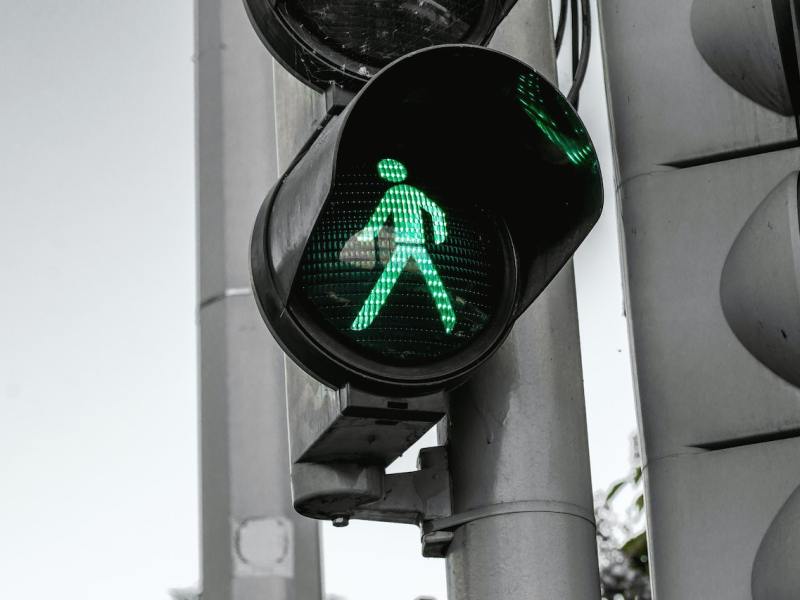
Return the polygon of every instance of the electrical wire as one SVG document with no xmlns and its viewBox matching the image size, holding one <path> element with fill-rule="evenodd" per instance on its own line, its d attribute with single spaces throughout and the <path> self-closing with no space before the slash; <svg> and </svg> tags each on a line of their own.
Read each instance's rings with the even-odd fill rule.
<svg viewBox="0 0 800 600">
<path fill-rule="evenodd" d="M 574 81 L 578 65 L 580 50 L 580 44 L 579 21 L 580 15 L 578 7 L 578 0 L 570 0 L 571 41 L 571 61 L 573 80 Z"/>
<path fill-rule="evenodd" d="M 560 53 L 566 28 L 568 4 L 568 0 L 560 0 L 560 9 L 558 22 L 555 40 L 556 56 Z"/>
<path fill-rule="evenodd" d="M 588 63 L 591 45 L 591 13 L 590 0 L 581 0 L 582 26 L 582 32 L 580 48 L 580 54 L 577 64 L 573 61 L 574 77 L 572 86 L 567 96 L 567 99 L 577 111 L 579 100 L 579 93 L 584 81 L 588 67 Z M 577 37 L 577 31 L 573 31 L 573 53 L 575 46 L 575 41 Z M 573 24 L 575 24 L 575 18 L 573 18 Z"/>
</svg>

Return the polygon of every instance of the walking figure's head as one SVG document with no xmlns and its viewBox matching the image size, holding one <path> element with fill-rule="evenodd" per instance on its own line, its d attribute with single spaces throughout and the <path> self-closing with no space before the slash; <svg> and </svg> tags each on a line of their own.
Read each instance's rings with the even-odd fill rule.
<svg viewBox="0 0 800 600">
<path fill-rule="evenodd" d="M 378 166 L 378 172 L 381 177 L 386 180 L 393 183 L 402 183 L 407 177 L 408 173 L 406 167 L 399 161 L 390 158 L 386 158 L 379 161 Z"/>
</svg>

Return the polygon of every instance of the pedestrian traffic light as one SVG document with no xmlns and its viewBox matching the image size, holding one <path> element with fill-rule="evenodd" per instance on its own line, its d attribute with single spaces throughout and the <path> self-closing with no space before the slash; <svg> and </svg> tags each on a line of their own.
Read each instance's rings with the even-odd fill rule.
<svg viewBox="0 0 800 600">
<path fill-rule="evenodd" d="M 382 68 L 394 60 L 414 51 L 437 44 L 461 43 L 485 45 L 502 19 L 515 4 L 517 0 L 420 0 L 412 2 L 398 2 L 394 0 L 374 0 L 370 2 L 343 2 L 339 0 L 244 0 L 252 23 L 263 42 L 284 67 L 305 83 L 321 91 L 333 82 L 355 92 Z"/>
<path fill-rule="evenodd" d="M 498 348 L 516 320 L 564 265 L 597 220 L 603 203 L 598 162 L 587 132 L 566 100 L 549 82 L 525 64 L 503 54 L 476 46 L 448 45 L 418 51 L 396 61 L 375 76 L 341 112 L 330 116 L 269 194 L 256 219 L 251 249 L 253 284 L 263 317 L 286 352 L 308 373 L 336 390 L 346 385 L 389 396 L 417 396 L 457 385 Z"/>
<path fill-rule="evenodd" d="M 620 233 L 623 242 L 627 315 L 632 340 L 646 488 L 651 576 L 657 598 L 782 598 L 792 577 L 780 568 L 798 564 L 790 544 L 779 534 L 797 514 L 787 500 L 800 484 L 796 468 L 800 437 L 800 237 L 797 188 L 800 156 L 797 117 L 800 113 L 797 0 L 676 0 L 670 1 L 610 0 L 599 3 L 619 181 Z"/>
</svg>

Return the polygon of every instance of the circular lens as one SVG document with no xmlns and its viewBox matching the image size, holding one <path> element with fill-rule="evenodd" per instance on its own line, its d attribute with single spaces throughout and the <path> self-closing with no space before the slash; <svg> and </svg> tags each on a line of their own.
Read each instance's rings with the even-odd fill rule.
<svg viewBox="0 0 800 600">
<path fill-rule="evenodd" d="M 303 38 L 312 37 L 317 46 L 331 49 L 355 61 L 379 68 L 410 52 L 429 46 L 466 41 L 481 19 L 486 4 L 484 0 L 288 0 L 282 6 L 295 33 Z"/>
</svg>

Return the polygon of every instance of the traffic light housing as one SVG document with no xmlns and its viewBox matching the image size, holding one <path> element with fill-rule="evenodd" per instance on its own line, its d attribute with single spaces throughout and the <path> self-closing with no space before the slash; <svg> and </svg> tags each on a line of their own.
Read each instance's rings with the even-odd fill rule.
<svg viewBox="0 0 800 600">
<path fill-rule="evenodd" d="M 355 92 L 385 66 L 406 54 L 434 45 L 455 43 L 486 45 L 500 22 L 517 0 L 446 0 L 403 3 L 392 0 L 377 0 L 362 3 L 344 2 L 337 0 L 244 0 L 249 17 L 261 40 L 279 62 L 299 79 L 319 91 L 325 91 L 332 83 Z"/>
<path fill-rule="evenodd" d="M 791 578 L 771 568 L 765 571 L 763 561 L 779 554 L 797 565 L 792 549 L 773 536 L 787 520 L 778 513 L 798 485 L 795 458 L 800 447 L 800 375 L 798 371 L 798 291 L 800 287 L 797 208 L 798 123 L 797 0 L 676 0 L 672 1 L 610 0 L 599 4 L 617 167 L 627 314 L 632 341 L 646 489 L 651 577 L 658 598 L 751 597 L 780 598 L 779 587 Z"/>
<path fill-rule="evenodd" d="M 498 348 L 516 320 L 561 269 L 599 217 L 602 206 L 602 186 L 596 154 L 580 119 L 556 88 L 528 66 L 504 54 L 476 46 L 450 45 L 421 50 L 395 61 L 370 80 L 340 114 L 332 114 L 267 197 L 257 217 L 251 247 L 253 283 L 261 313 L 280 345 L 305 371 L 335 390 L 347 386 L 383 396 L 415 397 L 457 386 Z"/>
<path fill-rule="evenodd" d="M 800 388 L 800 207 L 798 201 L 798 172 L 794 171 L 782 180 L 769 194 L 747 220 L 733 243 L 724 264 L 720 279 L 720 297 L 722 309 L 729 326 L 743 346 L 764 365 L 795 387 Z"/>
</svg>

